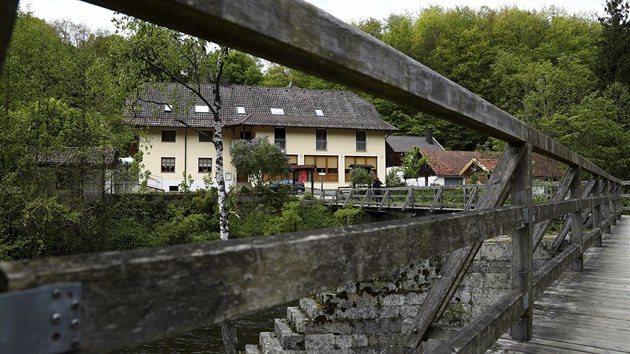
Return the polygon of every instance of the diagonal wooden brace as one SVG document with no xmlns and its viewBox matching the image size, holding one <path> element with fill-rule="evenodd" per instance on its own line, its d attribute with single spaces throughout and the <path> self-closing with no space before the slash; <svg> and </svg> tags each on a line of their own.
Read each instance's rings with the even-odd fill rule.
<svg viewBox="0 0 630 354">
<path fill-rule="evenodd" d="M 403 341 L 404 346 L 413 349 L 417 348 L 433 321 L 439 318 L 449 303 L 454 292 L 458 286 L 479 249 L 482 243 L 475 243 L 452 252 L 442 269 L 441 276 L 433 285 L 429 291 L 425 300 L 420 307 L 419 311 Z M 529 149 L 525 145 L 510 144 L 505 150 L 499 164 L 488 182 L 484 193 L 479 197 L 475 210 L 499 207 L 505 202 L 509 193 L 510 180 L 519 163 Z"/>
<path fill-rule="evenodd" d="M 568 193 L 569 193 L 570 187 L 576 173 L 576 169 L 569 168 L 567 170 L 559 183 L 558 187 L 554 194 L 551 198 L 550 202 L 555 202 L 564 200 Z M 532 252 L 533 254 L 542 241 L 543 237 L 550 225 L 552 220 L 547 220 L 542 222 L 535 225 L 533 234 L 534 246 Z"/>
</svg>

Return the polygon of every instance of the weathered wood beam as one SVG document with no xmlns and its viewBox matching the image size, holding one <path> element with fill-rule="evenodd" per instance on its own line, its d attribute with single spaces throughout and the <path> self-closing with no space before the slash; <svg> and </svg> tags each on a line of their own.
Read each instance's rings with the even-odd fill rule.
<svg viewBox="0 0 630 354">
<path fill-rule="evenodd" d="M 473 260 L 482 243 L 481 242 L 452 251 L 440 274 L 440 278 L 433 284 L 421 306 L 410 327 L 411 331 L 407 334 L 403 341 L 405 347 L 415 350 L 425 335 L 431 323 L 440 317 Z M 478 200 L 475 210 L 491 208 L 502 205 L 509 195 L 510 179 L 527 150 L 525 146 L 510 144 L 506 148 L 498 165 L 485 187 L 485 191 Z"/>
<path fill-rule="evenodd" d="M 233 0 L 86 0 L 92 3 L 153 22 L 192 35 L 236 48 L 256 55 L 377 96 L 391 100 L 411 109 L 422 111 L 509 142 L 530 142 L 534 147 L 535 151 L 572 165 L 579 165 L 588 171 L 613 179 L 610 175 L 594 164 L 538 131 L 455 83 L 382 42 L 304 1 Z"/>
<path fill-rule="evenodd" d="M 570 167 L 564 174 L 558 185 L 558 187 L 551 198 L 550 202 L 555 202 L 564 200 L 566 196 L 569 192 L 569 188 L 574 177 L 576 169 Z M 534 242 L 534 246 L 532 252 L 536 250 L 540 244 L 551 223 L 551 219 L 541 222 L 533 221 L 537 223 L 534 228 L 534 232 L 533 236 Z"/>
<path fill-rule="evenodd" d="M 591 212 L 590 208 L 584 204 L 584 199 L 589 196 L 596 183 L 596 179 L 591 177 L 588 181 L 584 187 L 582 191 L 581 198 L 582 220 L 588 217 Z M 550 249 L 552 254 L 556 253 L 562 244 L 567 235 L 571 228 L 571 222 L 570 217 L 565 219 L 563 227 L 560 232 L 554 240 Z"/>
<path fill-rule="evenodd" d="M 415 261 L 451 251 L 523 226 L 522 209 L 516 206 L 498 209 L 441 215 L 266 237 L 175 246 L 163 248 L 14 262 L 0 262 L 0 290 L 16 291 L 59 282 L 81 282 L 83 286 L 81 350 L 87 352 L 107 352 L 230 319 L 359 280 L 364 280 Z"/>
<path fill-rule="evenodd" d="M 441 201 L 443 190 L 441 187 L 435 191 L 434 199 L 433 200 L 431 205 L 429 209 L 429 212 L 433 212 L 435 209 L 437 205 L 437 203 Z"/>
<path fill-rule="evenodd" d="M 549 202 L 551 203 L 536 205 L 531 207 L 530 212 L 531 221 L 536 224 L 537 223 L 543 223 L 548 220 L 566 215 L 580 209 L 580 204 L 579 200 L 563 200 L 565 201 Z"/>
<path fill-rule="evenodd" d="M 513 290 L 504 296 L 492 307 L 484 311 L 484 315 L 468 324 L 446 341 L 429 353 L 441 354 L 452 353 L 486 353 L 487 350 L 505 331 L 525 310 L 524 302 L 525 296 L 517 290 Z"/>
<path fill-rule="evenodd" d="M 575 271 L 582 271 L 583 267 L 583 254 L 584 248 L 582 247 L 583 241 L 583 223 L 582 210 L 580 206 L 580 209 L 576 210 L 569 216 L 571 231 L 571 242 L 575 245 L 580 246 L 579 253 L 572 265 L 572 269 Z M 581 168 L 578 166 L 572 166 L 570 169 L 575 171 L 573 180 L 571 181 L 570 188 L 570 194 L 571 198 L 581 198 L 582 194 L 581 187 Z"/>
<path fill-rule="evenodd" d="M 603 220 L 602 215 L 602 204 L 598 203 L 592 206 L 593 213 L 592 217 L 594 228 L 601 228 L 602 220 Z M 599 176 L 595 176 L 597 181 L 592 191 L 592 195 L 596 198 L 602 197 L 603 186 L 603 179 Z M 593 244 L 596 247 L 602 247 L 602 239 L 601 234 L 594 239 Z"/>
<path fill-rule="evenodd" d="M 14 25 L 17 16 L 18 4 L 18 0 L 5 0 L 0 3 L 0 73 L 3 73 L 3 64 L 7 58 Z"/>
<path fill-rule="evenodd" d="M 528 304 L 524 305 L 524 310 L 511 326 L 511 334 L 512 338 L 520 340 L 527 340 L 531 339 L 533 332 L 533 307 L 531 304 L 534 300 L 532 284 L 533 278 L 533 240 L 532 236 L 533 228 L 533 222 L 530 220 L 525 227 L 518 229 L 512 231 L 512 244 L 511 281 L 512 289 L 517 291 L 521 294 L 525 294 Z M 522 206 L 526 208 L 531 208 L 532 200 L 531 145 L 526 143 L 524 146 L 525 151 L 521 160 L 510 181 L 510 185 L 512 205 L 517 206 Z"/>
<path fill-rule="evenodd" d="M 592 246 L 597 238 L 601 237 L 601 229 L 599 228 L 594 228 L 583 236 L 582 251 L 583 252 L 585 251 Z"/>
<path fill-rule="evenodd" d="M 465 211 L 469 211 L 473 205 L 473 204 L 478 192 L 478 187 L 476 186 L 474 188 L 473 186 L 472 192 L 469 194 L 469 198 L 465 205 L 464 210 Z"/>
</svg>

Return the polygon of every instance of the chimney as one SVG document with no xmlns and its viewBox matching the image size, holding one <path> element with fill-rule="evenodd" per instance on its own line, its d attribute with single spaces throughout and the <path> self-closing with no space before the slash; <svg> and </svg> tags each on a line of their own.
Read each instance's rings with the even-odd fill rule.
<svg viewBox="0 0 630 354">
<path fill-rule="evenodd" d="M 428 127 L 426 131 L 426 141 L 430 144 L 434 144 L 434 141 L 432 133 L 432 127 Z"/>
</svg>

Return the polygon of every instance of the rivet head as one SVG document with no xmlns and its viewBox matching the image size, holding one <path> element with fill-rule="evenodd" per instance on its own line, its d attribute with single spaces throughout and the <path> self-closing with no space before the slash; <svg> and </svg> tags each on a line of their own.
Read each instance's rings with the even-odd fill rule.
<svg viewBox="0 0 630 354">
<path fill-rule="evenodd" d="M 418 333 L 418 328 L 413 328 L 413 333 Z"/>
<path fill-rule="evenodd" d="M 72 319 L 71 324 L 71 325 L 73 328 L 77 328 L 79 325 L 79 320 L 75 318 L 76 319 Z"/>
<path fill-rule="evenodd" d="M 73 338 L 71 342 L 71 346 L 74 348 L 77 348 L 79 346 L 80 342 L 78 338 Z"/>
<path fill-rule="evenodd" d="M 60 323 L 62 319 L 62 318 L 61 314 L 57 313 L 53 313 L 53 315 L 51 317 L 51 321 L 56 324 Z"/>
<path fill-rule="evenodd" d="M 62 292 L 61 291 L 60 289 L 56 288 L 54 290 L 53 288 L 52 294 L 52 298 L 55 299 L 59 298 L 60 297 Z"/>
<path fill-rule="evenodd" d="M 78 309 L 78 308 L 80 304 L 81 303 L 77 300 L 72 300 L 71 304 L 71 308 L 74 310 Z"/>
</svg>

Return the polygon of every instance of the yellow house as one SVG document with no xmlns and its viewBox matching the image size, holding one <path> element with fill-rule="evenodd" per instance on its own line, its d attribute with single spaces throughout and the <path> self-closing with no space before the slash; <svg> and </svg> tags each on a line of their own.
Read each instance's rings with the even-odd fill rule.
<svg viewBox="0 0 630 354">
<path fill-rule="evenodd" d="M 352 92 L 345 90 L 317 90 L 292 87 L 268 87 L 233 85 L 221 87 L 225 178 L 227 188 L 233 187 L 237 183 L 247 183 L 247 178 L 239 177 L 230 159 L 230 144 L 236 139 L 251 139 L 259 137 L 267 137 L 285 151 L 291 164 L 298 170 L 314 169 L 315 186 L 319 187 L 323 178 L 324 189 L 350 185 L 349 173 L 351 164 L 372 165 L 377 176 L 384 180 L 385 174 L 385 136 L 396 129 L 382 119 L 372 104 Z M 206 135 L 212 136 L 212 115 L 209 108 L 189 90 L 174 84 L 148 88 L 143 91 L 143 98 L 133 104 L 133 114 L 127 118 L 127 123 L 146 128 L 146 134 L 140 138 L 140 148 L 143 152 L 144 169 L 150 171 L 149 185 L 167 191 L 178 191 L 184 175 L 192 177 L 192 189 L 204 188 L 204 175 L 214 177 L 215 148 L 211 140 Z M 206 85 L 201 87 L 204 97 L 212 99 L 212 86 Z M 310 185 L 310 174 L 298 173 L 296 177 Z"/>
</svg>

